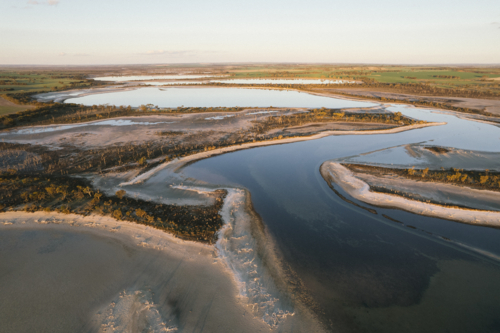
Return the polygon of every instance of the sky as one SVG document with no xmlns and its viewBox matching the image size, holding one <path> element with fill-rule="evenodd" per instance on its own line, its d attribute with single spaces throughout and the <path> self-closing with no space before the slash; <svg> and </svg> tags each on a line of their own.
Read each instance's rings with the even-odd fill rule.
<svg viewBox="0 0 500 333">
<path fill-rule="evenodd" d="M 500 0 L 322 0 L 254 0 L 250 1 L 214 0 L 0 0 L 0 64 L 45 64 L 50 65 L 196 63 L 248 62 L 422 64 L 500 64 Z"/>
</svg>

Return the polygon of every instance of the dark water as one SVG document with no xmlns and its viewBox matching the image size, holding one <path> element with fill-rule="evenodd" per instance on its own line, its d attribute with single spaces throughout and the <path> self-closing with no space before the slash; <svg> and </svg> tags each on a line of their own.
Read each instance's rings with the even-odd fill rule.
<svg viewBox="0 0 500 333">
<path fill-rule="evenodd" d="M 403 211 L 373 207 L 355 200 L 337 187 L 334 192 L 320 175 L 319 168 L 324 161 L 355 155 L 404 144 L 424 142 L 466 149 L 496 151 L 500 149 L 498 127 L 459 119 L 452 116 L 400 108 L 405 113 L 423 119 L 447 121 L 448 125 L 389 135 L 363 136 L 332 136 L 318 140 L 246 150 L 218 156 L 197 162 L 185 168 L 183 173 L 187 176 L 222 185 L 237 185 L 250 189 L 253 204 L 274 237 L 285 259 L 297 274 L 316 303 L 316 309 L 325 323 L 334 331 L 361 332 L 500 332 L 500 261 L 500 230 L 415 215 Z"/>
</svg>

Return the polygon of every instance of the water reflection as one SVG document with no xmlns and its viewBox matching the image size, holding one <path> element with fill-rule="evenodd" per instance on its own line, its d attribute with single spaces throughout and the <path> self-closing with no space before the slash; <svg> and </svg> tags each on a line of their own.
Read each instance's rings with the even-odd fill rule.
<svg viewBox="0 0 500 333">
<path fill-rule="evenodd" d="M 373 103 L 337 99 L 292 91 L 234 88 L 162 88 L 164 89 L 148 87 L 131 90 L 97 94 L 67 99 L 65 102 L 88 105 L 99 105 L 103 104 L 120 105 L 130 105 L 134 107 L 149 103 L 161 107 L 233 107 L 237 106 L 252 107 L 310 107 L 314 108 L 321 107 L 333 108 L 356 107 L 369 107 L 378 105 Z"/>
<path fill-rule="evenodd" d="M 211 77 L 222 77 L 218 75 L 199 75 L 192 74 L 188 75 L 147 75 L 125 76 L 118 76 L 96 77 L 92 79 L 99 81 L 104 81 L 125 82 L 129 81 L 152 80 L 174 80 L 191 79 L 195 79 Z"/>
<path fill-rule="evenodd" d="M 298 85 L 309 84 L 337 84 L 354 83 L 354 81 L 338 80 L 313 79 L 229 79 L 227 80 L 211 80 L 210 82 L 220 83 L 235 84 L 288 84 L 292 85 L 294 84 Z"/>
<path fill-rule="evenodd" d="M 449 123 L 444 126 L 432 127 L 400 133 L 364 136 L 332 136 L 316 140 L 240 151 L 199 161 L 185 168 L 183 174 L 212 183 L 244 186 L 250 190 L 255 209 L 262 217 L 283 253 L 285 259 L 299 276 L 321 310 L 322 319 L 334 330 L 372 332 L 442 332 L 447 330 L 457 332 L 500 331 L 498 316 L 500 312 L 500 271 L 497 259 L 500 254 L 500 230 L 415 215 L 402 211 L 369 206 L 352 198 L 339 188 L 331 189 L 319 174 L 319 167 L 326 160 L 357 156 L 375 151 L 412 144 L 428 144 L 495 153 L 500 151 L 499 139 L 500 129 L 493 125 L 460 119 L 452 115 L 398 106 L 393 109 L 415 118 Z M 386 163 L 399 161 L 401 154 L 380 154 L 377 159 Z"/>
</svg>

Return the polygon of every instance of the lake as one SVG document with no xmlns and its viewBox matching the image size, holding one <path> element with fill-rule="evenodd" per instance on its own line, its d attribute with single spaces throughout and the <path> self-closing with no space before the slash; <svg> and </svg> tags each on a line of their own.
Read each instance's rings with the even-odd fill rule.
<svg viewBox="0 0 500 333">
<path fill-rule="evenodd" d="M 415 143 L 444 146 L 490 152 L 500 152 L 500 129 L 493 125 L 471 121 L 432 111 L 399 106 L 391 109 L 416 118 L 433 121 L 445 121 L 449 125 L 432 127 L 395 134 L 362 136 L 332 136 L 316 140 L 244 150 L 202 160 L 188 166 L 183 171 L 183 175 L 216 184 L 245 187 L 250 190 L 255 210 L 262 218 L 279 247 L 285 260 L 294 270 L 318 307 L 321 318 L 333 330 L 371 332 L 473 332 L 500 331 L 500 294 L 500 230 L 416 215 L 399 210 L 374 207 L 355 200 L 337 186 L 333 192 L 320 175 L 319 168 L 324 161 L 346 159 L 384 164 L 414 165 L 420 158 L 401 151 L 397 154 L 390 148 Z"/>
<path fill-rule="evenodd" d="M 316 108 L 321 107 L 334 108 L 357 107 L 370 107 L 378 104 L 373 103 L 331 98 L 293 91 L 235 88 L 201 88 L 197 87 L 165 88 L 148 87 L 132 90 L 128 90 L 72 97 L 64 102 L 88 105 L 99 105 L 103 104 L 120 105 L 129 105 L 133 107 L 137 107 L 143 104 L 151 104 L 163 107 L 173 108 L 182 106 L 187 107 L 232 107 L 236 106 L 245 107 L 307 107 Z"/>
</svg>

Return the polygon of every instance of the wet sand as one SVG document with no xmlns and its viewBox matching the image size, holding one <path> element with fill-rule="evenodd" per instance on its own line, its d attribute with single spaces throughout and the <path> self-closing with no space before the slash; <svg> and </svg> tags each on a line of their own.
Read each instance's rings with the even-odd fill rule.
<svg viewBox="0 0 500 333">
<path fill-rule="evenodd" d="M 40 332 L 150 332 L 270 332 L 275 331 L 302 332 L 311 328 L 311 332 L 322 332 L 320 325 L 303 309 L 295 307 L 288 301 L 287 305 L 278 297 L 280 293 L 264 266 L 257 267 L 259 274 L 251 279 L 235 275 L 235 269 L 229 265 L 228 256 L 237 257 L 242 247 L 250 250 L 246 241 L 239 246 L 228 242 L 234 242 L 226 227 L 226 243 L 217 250 L 212 246 L 180 240 L 159 230 L 131 223 L 117 221 L 108 217 L 38 212 L 36 213 L 9 212 L 0 214 L 0 289 L 0 312 L 1 332 L 35 331 Z M 248 257 L 244 257 L 238 263 L 243 274 L 250 274 Z M 238 233 L 237 238 L 241 240 L 247 229 L 235 225 L 229 224 Z M 231 205 L 225 210 L 235 212 Z"/>
</svg>

